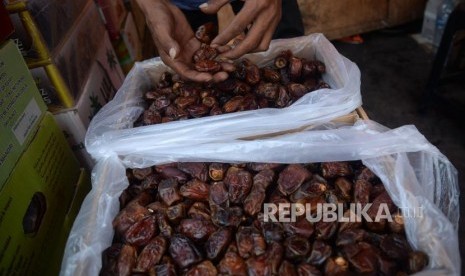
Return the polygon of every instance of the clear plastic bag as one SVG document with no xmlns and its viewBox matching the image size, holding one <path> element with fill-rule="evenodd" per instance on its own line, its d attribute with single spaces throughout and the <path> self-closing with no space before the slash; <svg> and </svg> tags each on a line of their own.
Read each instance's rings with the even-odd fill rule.
<svg viewBox="0 0 465 276">
<path fill-rule="evenodd" d="M 460 256 L 458 246 L 459 193 L 456 168 L 412 126 L 406 126 L 391 130 L 371 121 L 359 121 L 353 126 L 343 126 L 330 123 L 316 126 L 311 130 L 249 141 L 233 140 L 215 141 L 207 140 L 198 140 L 194 143 L 164 144 L 152 139 L 148 139 L 142 142 L 137 136 L 128 137 L 113 153 L 107 153 L 99 162 L 93 172 L 93 189 L 84 202 L 69 237 L 62 266 L 61 275 L 97 275 L 101 267 L 101 252 L 110 245 L 113 236 L 112 221 L 119 210 L 118 197 L 128 185 L 124 168 L 140 168 L 175 161 L 256 162 L 296 163 L 356 160 L 360 160 L 381 178 L 388 192 L 396 205 L 408 208 L 423 207 L 423 217 L 405 218 L 406 233 L 409 241 L 414 248 L 426 252 L 430 259 L 428 269 L 417 275 L 460 275 Z"/>
<path fill-rule="evenodd" d="M 247 55 L 246 57 L 261 66 L 271 63 L 276 56 L 283 50 L 290 49 L 296 56 L 321 60 L 326 64 L 327 72 L 323 77 L 324 81 L 331 85 L 332 89 L 322 89 L 309 93 L 288 108 L 278 109 L 263 109 L 167 123 L 133 128 L 133 124 L 143 111 L 144 100 L 143 95 L 152 85 L 158 81 L 160 75 L 169 69 L 157 58 L 136 64 L 127 77 L 124 83 L 112 101 L 103 107 L 90 124 L 86 140 L 86 146 L 89 152 L 95 156 L 99 154 L 97 150 L 104 146 L 110 140 L 122 140 L 131 135 L 147 133 L 154 135 L 154 139 L 161 141 L 168 142 L 169 137 L 177 137 L 175 142 L 184 137 L 191 140 L 208 137 L 216 139 L 226 139 L 271 133 L 299 128 L 311 124 L 324 122 L 349 113 L 361 105 L 360 82 L 360 71 L 355 64 L 339 54 L 332 44 L 321 34 L 313 34 L 308 36 L 290 39 L 285 39 L 272 41 L 269 50 L 265 52 Z"/>
</svg>

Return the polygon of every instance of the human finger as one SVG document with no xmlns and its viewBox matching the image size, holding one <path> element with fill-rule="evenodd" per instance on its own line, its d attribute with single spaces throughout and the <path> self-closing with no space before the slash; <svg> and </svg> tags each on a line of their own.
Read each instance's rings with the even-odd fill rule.
<svg viewBox="0 0 465 276">
<path fill-rule="evenodd" d="M 221 56 L 226 58 L 235 59 L 241 57 L 241 56 L 254 50 L 259 46 L 265 34 L 267 33 L 269 26 L 271 20 L 262 15 L 255 21 L 252 27 L 243 41 L 241 42 L 235 47 L 229 51 L 222 53 Z"/>
<path fill-rule="evenodd" d="M 229 0 L 209 0 L 209 1 L 200 5 L 199 7 L 201 11 L 207 14 L 214 14 L 218 12 L 221 8 L 223 6 L 227 3 L 229 3 Z"/>
<path fill-rule="evenodd" d="M 256 1 L 247 1 L 242 10 L 238 13 L 230 24 L 221 32 L 217 36 L 211 43 L 213 46 L 218 45 L 225 45 L 231 40 L 237 36 L 244 32 L 248 25 L 252 23 L 260 10 L 255 2 Z"/>
<path fill-rule="evenodd" d="M 212 82 L 216 83 L 224 81 L 229 77 L 229 74 L 226 72 L 220 71 L 222 72 L 218 72 L 213 75 Z"/>
</svg>

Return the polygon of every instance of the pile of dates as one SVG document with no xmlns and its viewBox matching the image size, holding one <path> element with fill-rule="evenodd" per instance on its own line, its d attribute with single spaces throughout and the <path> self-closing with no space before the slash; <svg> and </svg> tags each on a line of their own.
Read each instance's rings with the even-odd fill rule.
<svg viewBox="0 0 465 276">
<path fill-rule="evenodd" d="M 145 93 L 144 97 L 148 107 L 136 122 L 134 126 L 150 125 L 188 119 L 263 108 L 283 108 L 290 105 L 308 93 L 321 88 L 331 88 L 320 78 L 326 71 L 325 65 L 317 60 L 306 60 L 302 58 L 295 57 L 291 51 L 287 50 L 282 52 L 275 58 L 273 66 L 261 68 L 246 58 L 236 62 L 234 72 L 230 73 L 228 79 L 219 83 L 197 83 L 179 80 L 177 76 L 166 72 L 162 74 L 155 88 Z M 218 52 L 205 43 L 193 56 L 195 66 L 198 71 L 214 73 L 221 70 L 221 64 L 216 59 Z"/>
<path fill-rule="evenodd" d="M 121 210 L 113 222 L 115 233 L 113 244 L 103 252 L 103 266 L 100 275 L 360 275 L 404 275 L 420 271 L 429 263 L 426 253 L 412 250 L 405 236 L 403 218 L 399 208 L 394 205 L 379 178 L 359 161 L 303 164 L 272 164 L 258 163 L 236 164 L 212 163 L 176 163 L 126 171 L 130 185 L 120 196 Z M 366 212 L 370 218 L 374 217 L 379 206 L 384 203 L 393 215 L 393 220 L 382 219 L 377 222 L 358 221 L 340 222 L 317 221 L 312 223 L 304 215 L 298 216 L 294 222 L 276 222 L 265 220 L 264 203 L 309 203 L 314 206 L 319 203 L 336 203 L 348 217 L 351 210 L 348 205 L 355 202 L 364 205 L 372 202 L 372 207 Z"/>
</svg>

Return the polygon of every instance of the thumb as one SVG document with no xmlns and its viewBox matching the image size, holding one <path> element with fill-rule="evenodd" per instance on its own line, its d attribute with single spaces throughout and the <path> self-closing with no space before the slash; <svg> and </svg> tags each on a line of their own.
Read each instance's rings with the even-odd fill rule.
<svg viewBox="0 0 465 276">
<path fill-rule="evenodd" d="M 207 14 L 214 14 L 218 12 L 222 6 L 223 6 L 228 3 L 229 3 L 229 0 L 209 0 L 209 1 L 199 6 L 199 7 L 201 10 L 203 12 Z"/>
<path fill-rule="evenodd" d="M 162 35 L 157 39 L 160 43 L 162 50 L 172 59 L 174 59 L 179 56 L 180 51 L 180 47 L 178 42 L 175 40 L 169 35 Z"/>
</svg>

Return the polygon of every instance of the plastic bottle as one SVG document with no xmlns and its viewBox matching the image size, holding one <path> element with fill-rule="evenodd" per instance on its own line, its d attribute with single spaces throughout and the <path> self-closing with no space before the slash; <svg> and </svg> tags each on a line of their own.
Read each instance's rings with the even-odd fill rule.
<svg viewBox="0 0 465 276">
<path fill-rule="evenodd" d="M 444 0 L 440 6 L 439 5 L 436 21 L 436 28 L 433 43 L 434 46 L 438 47 L 441 41 L 442 36 L 448 20 L 449 16 L 453 10 L 455 6 L 455 0 Z"/>
</svg>

